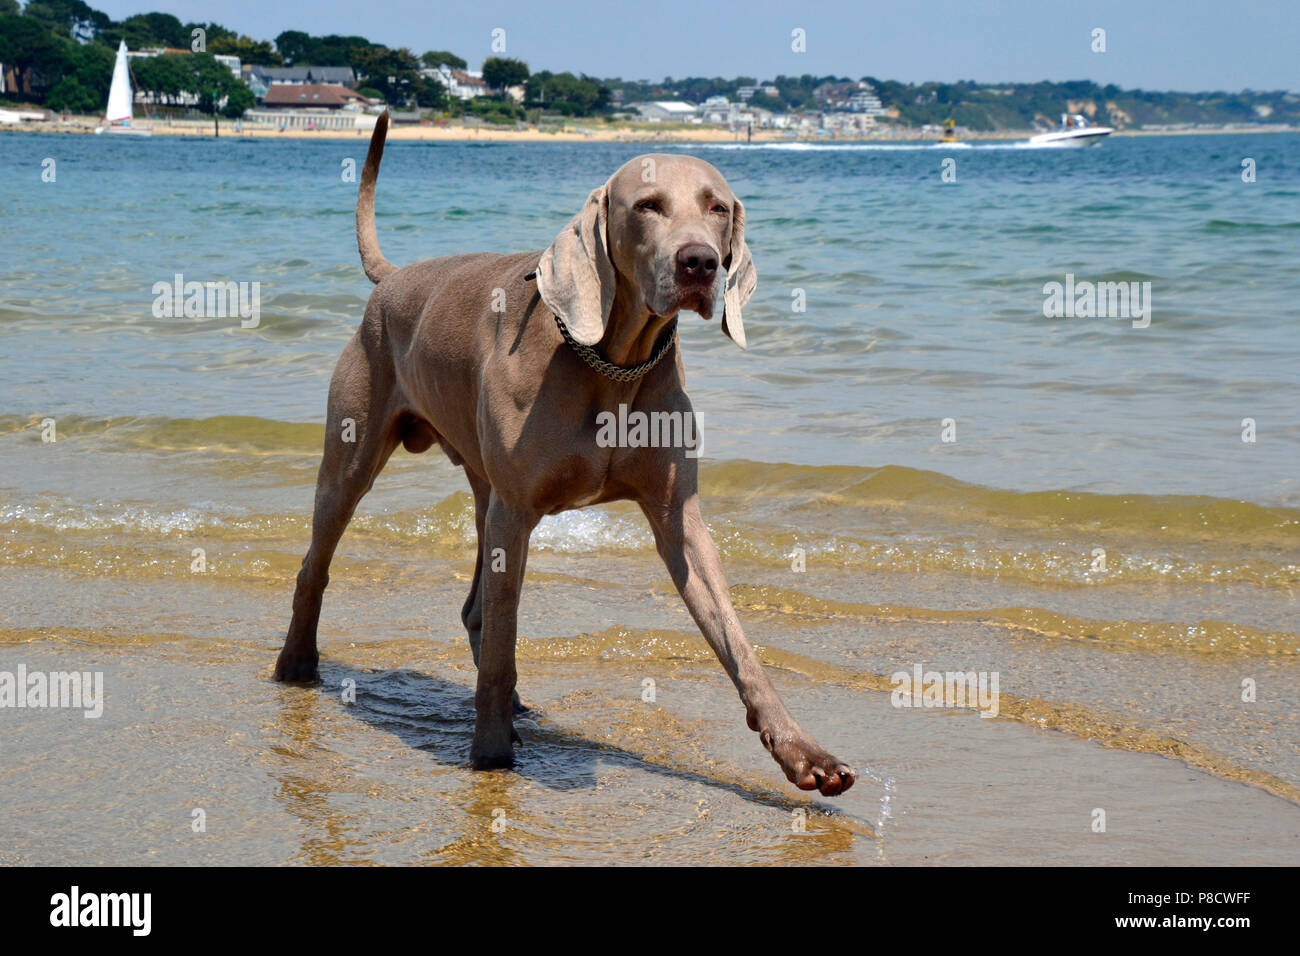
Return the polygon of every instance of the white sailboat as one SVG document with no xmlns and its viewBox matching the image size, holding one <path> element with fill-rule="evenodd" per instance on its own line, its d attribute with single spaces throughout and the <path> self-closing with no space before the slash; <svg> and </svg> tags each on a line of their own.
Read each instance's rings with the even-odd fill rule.
<svg viewBox="0 0 1300 956">
<path fill-rule="evenodd" d="M 123 39 L 118 49 L 110 87 L 106 113 L 102 124 L 95 130 L 96 134 L 109 133 L 123 135 L 152 136 L 152 128 L 133 125 L 133 93 L 130 80 L 126 45 Z"/>
</svg>

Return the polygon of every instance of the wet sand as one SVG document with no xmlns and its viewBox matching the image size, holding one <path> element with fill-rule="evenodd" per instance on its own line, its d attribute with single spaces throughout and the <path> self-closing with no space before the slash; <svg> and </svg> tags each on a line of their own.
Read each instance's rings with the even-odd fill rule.
<svg viewBox="0 0 1300 956">
<path fill-rule="evenodd" d="M 9 519 L 0 571 L 0 669 L 103 671 L 107 693 L 103 717 L 86 720 L 79 711 L 0 709 L 6 744 L 0 776 L 0 862 L 25 864 L 863 863 L 1295 864 L 1300 839 L 1300 763 L 1296 751 L 1297 642 L 1282 627 L 1291 598 L 1244 584 L 1255 617 L 1230 634 L 1237 644 L 1197 642 L 1194 628 L 1104 624 L 1177 611 L 1185 621 L 1224 607 L 1200 585 L 1098 589 L 886 569 L 869 576 L 824 562 L 801 574 L 773 561 L 746 559 L 736 523 L 747 511 L 731 464 L 706 470 L 733 595 L 748 634 L 802 726 L 862 772 L 850 793 L 833 801 L 793 790 L 744 724 L 741 704 L 658 565 L 614 507 L 624 537 L 610 545 L 610 528 L 567 530 L 604 547 L 564 548 L 560 531 L 538 529 L 521 610 L 520 693 L 533 712 L 517 722 L 523 742 L 515 772 L 473 773 L 465 765 L 472 730 L 474 669 L 458 616 L 471 569 L 467 501 L 449 464 L 399 452 L 339 549 L 321 622 L 322 684 L 312 688 L 277 686 L 268 677 L 285 624 L 307 514 L 290 510 L 288 528 L 168 527 L 156 510 L 108 528 L 46 514 L 39 521 Z M 172 482 L 189 467 L 221 476 L 219 500 L 253 480 L 306 503 L 311 455 L 242 457 L 227 451 L 147 452 L 115 466 L 128 484 L 167 458 Z M 890 675 L 917 662 L 928 668 L 1001 672 L 1000 717 L 986 720 L 972 710 L 893 707 Z M 450 494 L 422 519 L 406 514 L 401 504 L 414 491 Z M 188 571 L 191 546 L 204 539 L 211 564 L 203 574 Z M 1242 675 L 1261 687 L 1256 704 L 1238 701 Z M 96 454 L 83 446 L 82 475 L 96 474 Z M 206 813 L 206 833 L 191 830 L 194 809 Z M 1106 811 L 1106 832 L 1092 831 L 1095 809 Z M 355 681 L 355 702 L 344 701 L 345 681 Z"/>
<path fill-rule="evenodd" d="M 698 636 L 680 630 L 552 637 L 569 602 L 528 589 L 521 650 L 521 691 L 535 713 L 517 722 L 523 740 L 516 772 L 477 774 L 464 767 L 472 726 L 473 671 L 465 642 L 453 626 L 461 582 L 433 582 L 418 595 L 342 582 L 329 601 L 320 687 L 283 687 L 267 680 L 283 600 L 207 586 L 170 597 L 193 611 L 201 599 L 264 632 L 262 640 L 101 629 L 4 632 L 0 668 L 103 670 L 108 690 L 106 713 L 96 721 L 68 711 L 5 713 L 6 756 L 0 786 L 5 864 L 568 863 L 895 863 L 1294 864 L 1300 812 L 1294 802 L 1151 753 L 1124 751 L 1013 719 L 984 720 L 973 713 L 893 709 L 888 694 L 826 677 L 822 669 L 794 653 L 766 654 L 778 687 L 805 725 L 866 772 L 845 797 L 832 801 L 792 791 L 746 728 L 734 693 Z M 118 599 L 160 612 L 157 593 L 131 588 Z M 191 832 L 193 809 L 206 811 L 206 833 Z M 1090 831 L 1096 807 L 1106 810 L 1107 832 Z M 656 703 L 641 701 L 645 679 L 656 681 Z M 356 703 L 342 701 L 342 686 L 356 681 Z M 675 610 L 666 605 L 650 615 L 671 623 Z"/>
</svg>

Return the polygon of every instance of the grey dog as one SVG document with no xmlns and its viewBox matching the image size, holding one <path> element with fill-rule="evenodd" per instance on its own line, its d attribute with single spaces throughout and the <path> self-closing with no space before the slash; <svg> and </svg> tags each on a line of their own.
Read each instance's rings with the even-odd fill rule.
<svg viewBox="0 0 1300 956">
<path fill-rule="evenodd" d="M 675 322 L 683 309 L 710 320 L 721 304 L 721 327 L 742 349 L 746 344 L 741 312 L 758 281 L 745 238 L 745 209 L 714 166 L 688 155 L 647 155 L 631 160 L 595 191 L 545 251 L 515 254 L 475 253 L 434 259 L 399 268 L 382 257 L 374 222 L 374 194 L 389 119 L 385 112 L 376 125 L 361 178 L 356 214 L 358 244 L 365 273 L 376 284 L 359 328 L 342 353 L 329 387 L 325 447 L 317 481 L 311 544 L 298 575 L 291 624 L 273 674 L 277 681 L 311 681 L 318 676 L 317 626 L 331 557 L 358 503 L 399 443 L 413 453 L 437 446 L 465 472 L 475 499 L 478 552 L 473 583 L 461 615 L 478 668 L 471 764 L 479 769 L 513 764 L 517 612 L 531 532 L 543 516 L 621 499 L 637 502 L 653 530 L 659 553 L 695 622 L 739 691 L 749 725 L 794 785 L 832 797 L 853 785 L 855 773 L 804 733 L 781 700 L 743 632 L 697 498 L 697 460 L 681 447 L 605 447 L 597 439 L 597 415 L 624 405 L 633 412 L 691 415 Z M 343 419 L 355 421 L 356 441 L 341 441 Z"/>
</svg>

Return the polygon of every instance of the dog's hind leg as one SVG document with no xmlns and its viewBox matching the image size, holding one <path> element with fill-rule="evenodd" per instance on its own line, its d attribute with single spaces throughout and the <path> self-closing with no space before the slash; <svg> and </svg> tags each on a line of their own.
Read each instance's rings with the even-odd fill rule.
<svg viewBox="0 0 1300 956">
<path fill-rule="evenodd" d="M 483 614 L 482 593 L 484 522 L 490 498 L 490 483 L 466 469 L 466 474 L 474 494 L 477 556 L 471 588 L 463 606 L 461 617 L 467 633 L 475 666 L 479 665 L 481 649 Z"/>
<path fill-rule="evenodd" d="M 316 486 L 311 545 L 298 574 L 291 622 L 272 677 L 278 681 L 312 681 L 318 677 L 317 628 L 329 567 L 334 551 L 357 506 L 403 436 L 403 428 L 393 408 L 392 372 L 383 364 L 371 362 L 362 338 L 364 330 L 346 346 L 331 381 L 323 456 Z"/>
</svg>

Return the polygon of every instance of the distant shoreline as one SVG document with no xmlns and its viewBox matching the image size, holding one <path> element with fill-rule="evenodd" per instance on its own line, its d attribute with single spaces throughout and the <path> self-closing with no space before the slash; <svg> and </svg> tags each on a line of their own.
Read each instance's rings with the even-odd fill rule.
<svg viewBox="0 0 1300 956">
<path fill-rule="evenodd" d="M 611 128 L 568 126 L 552 131 L 528 128 L 409 125 L 393 125 L 388 132 L 388 141 L 529 143 L 534 142 L 657 142 L 714 144 L 725 143 L 881 143 L 940 142 L 940 133 L 903 130 L 852 136 L 788 135 L 779 130 L 755 130 L 751 138 L 744 133 L 720 128 L 680 128 L 662 129 L 628 126 Z M 238 139 L 368 140 L 370 130 L 285 130 L 245 125 L 237 132 L 234 120 L 221 120 L 220 137 Z M 1112 137 L 1169 136 L 1208 134 L 1289 133 L 1300 132 L 1291 126 L 1262 125 L 1246 127 L 1148 130 L 1117 130 Z M 71 117 L 67 120 L 0 125 L 0 131 L 20 131 L 79 135 L 92 134 L 99 120 L 92 117 Z M 152 127 L 154 136 L 213 138 L 213 122 L 186 120 L 175 122 L 141 120 L 139 125 Z M 1043 131 L 1027 129 L 964 133 L 957 142 L 1002 141 L 1024 140 Z"/>
</svg>

